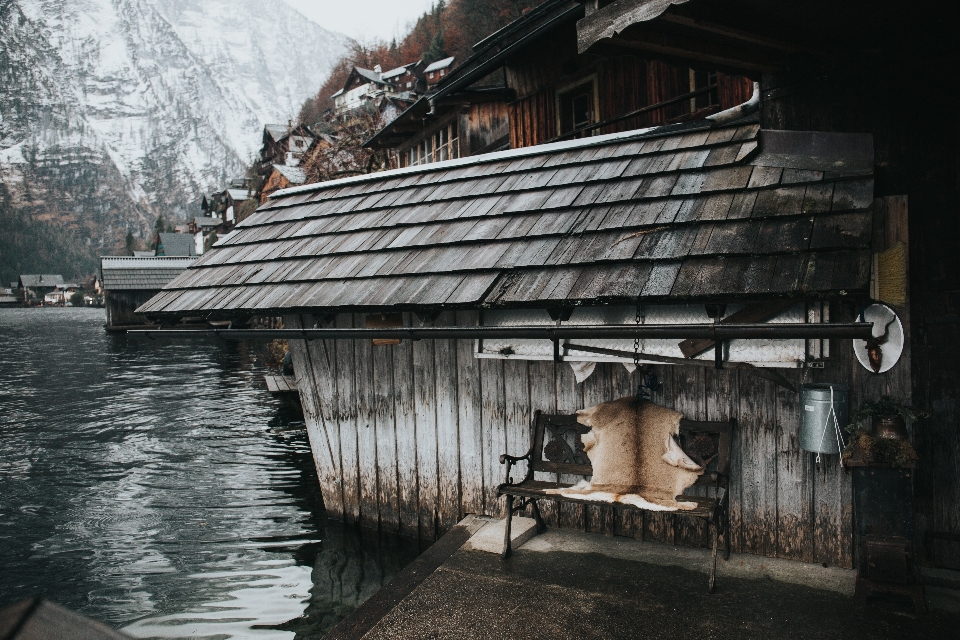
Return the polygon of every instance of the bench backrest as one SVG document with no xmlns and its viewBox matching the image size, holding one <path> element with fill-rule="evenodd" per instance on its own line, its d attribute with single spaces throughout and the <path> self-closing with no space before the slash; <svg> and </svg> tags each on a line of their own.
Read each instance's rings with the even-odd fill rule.
<svg viewBox="0 0 960 640">
<path fill-rule="evenodd" d="M 535 417 L 532 450 L 531 466 L 533 471 L 587 476 L 592 475 L 592 465 L 583 449 L 582 436 L 591 429 L 578 423 L 575 415 L 546 414 L 538 411 Z M 706 471 L 698 478 L 697 485 L 727 486 L 729 475 L 732 437 L 736 421 L 718 422 L 696 421 L 681 419 L 678 443 L 697 463 L 706 463 Z"/>
</svg>

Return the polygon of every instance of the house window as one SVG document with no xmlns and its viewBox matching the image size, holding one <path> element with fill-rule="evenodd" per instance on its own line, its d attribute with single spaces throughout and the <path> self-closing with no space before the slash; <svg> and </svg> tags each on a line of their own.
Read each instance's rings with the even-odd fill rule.
<svg viewBox="0 0 960 640">
<path fill-rule="evenodd" d="M 445 73 L 445 69 L 441 69 L 439 72 L 440 77 L 443 77 Z"/>
<path fill-rule="evenodd" d="M 591 77 L 574 85 L 565 87 L 557 92 L 557 110 L 559 135 L 566 134 L 586 127 L 597 122 L 598 100 L 595 77 Z"/>
<path fill-rule="evenodd" d="M 452 123 L 438 129 L 431 135 L 422 140 L 415 146 L 408 149 L 405 155 L 405 166 L 413 166 L 452 159 L 459 158 L 459 141 L 457 123 Z"/>
<path fill-rule="evenodd" d="M 703 71 L 692 69 L 689 69 L 689 89 L 691 93 L 702 89 L 710 89 L 690 99 L 690 113 L 703 109 L 719 104 L 717 85 L 717 72 Z"/>
</svg>

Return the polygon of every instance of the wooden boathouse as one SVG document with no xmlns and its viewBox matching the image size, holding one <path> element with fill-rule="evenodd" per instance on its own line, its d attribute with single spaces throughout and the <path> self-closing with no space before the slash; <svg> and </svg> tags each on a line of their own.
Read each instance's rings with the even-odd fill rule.
<svg viewBox="0 0 960 640">
<path fill-rule="evenodd" d="M 190 315 L 243 320 L 262 315 L 284 315 L 287 328 L 304 330 L 290 344 L 326 508 L 334 517 L 432 538 L 468 513 L 502 514 L 494 488 L 503 480 L 498 455 L 527 451 L 534 412 L 565 413 L 647 388 L 653 400 L 698 420 L 737 420 L 730 481 L 733 549 L 764 555 L 853 567 L 855 538 L 851 479 L 835 455 L 817 459 L 799 447 L 799 386 L 807 381 L 849 384 L 851 408 L 886 394 L 912 401 L 931 415 L 912 432 L 920 455 L 915 491 L 917 537 L 932 539 L 932 562 L 944 566 L 956 561 L 958 468 L 957 370 L 950 360 L 958 339 L 958 153 L 956 148 L 958 79 L 948 71 L 958 58 L 917 9 L 903 15 L 827 2 L 756 3 L 749 0 L 596 0 L 547 4 L 534 17 L 576 9 L 577 59 L 565 61 L 543 90 L 553 91 L 586 60 L 632 56 L 759 79 L 758 113 L 736 120 L 714 118 L 524 147 L 563 132 L 545 130 L 528 143 L 521 94 L 510 98 L 511 150 L 279 191 L 222 243 L 138 310 L 158 319 Z M 901 241 L 910 249 L 907 304 L 894 307 L 905 328 L 904 354 L 889 372 L 873 374 L 855 360 L 850 341 L 817 332 L 818 327 L 852 326 L 871 299 L 872 256 Z M 549 524 L 692 545 L 706 544 L 706 530 L 680 515 L 625 513 L 609 519 L 601 508 L 564 504 L 545 512 Z M 690 358 L 674 337 L 561 338 L 562 330 L 640 325 L 687 327 L 727 321 L 765 327 L 804 324 L 807 333 L 760 340 L 735 335 Z M 476 330 L 477 339 L 409 339 L 445 327 Z M 924 127 L 920 105 L 943 129 Z M 913 27 L 910 38 L 899 37 L 901 19 Z M 543 327 L 535 340 L 518 330 Z M 413 144 L 398 124 L 398 144 Z M 352 338 L 330 339 L 335 328 Z M 635 351 L 642 366 L 631 373 Z"/>
<path fill-rule="evenodd" d="M 287 327 L 595 325 L 635 322 L 639 303 L 642 322 L 709 323 L 703 303 L 727 302 L 729 313 L 786 298 L 774 315 L 782 321 L 821 323 L 829 316 L 853 318 L 854 302 L 867 294 L 874 213 L 871 137 L 867 136 L 779 134 L 749 122 L 727 126 L 613 134 L 329 182 L 280 192 L 221 246 L 201 259 L 139 311 L 155 316 L 207 313 L 229 316 L 284 315 Z M 568 348 L 556 358 L 550 341 L 403 340 L 398 344 L 375 345 L 369 340 L 295 340 L 290 344 L 326 506 L 332 516 L 431 538 L 468 513 L 499 514 L 500 453 L 526 451 L 534 411 L 567 412 L 635 392 L 640 374 L 627 372 L 631 357 L 602 357 Z M 797 447 L 797 394 L 748 369 L 714 370 L 712 350 L 694 367 L 653 366 L 662 385 L 653 389 L 653 399 L 697 419 L 740 420 L 733 485 L 734 549 L 848 565 L 851 561 L 849 483 L 836 462 L 817 466 Z M 807 361 L 825 361 L 820 341 L 782 340 L 761 348 L 735 339 L 727 344 L 728 367 L 741 363 L 780 366 L 789 387 L 828 375 L 851 381 L 860 366 L 840 348 L 831 350 L 829 369 L 807 370 Z M 616 533 L 695 544 L 704 542 L 705 531 L 672 515 L 647 515 L 615 523 Z M 603 518 L 593 509 L 566 506 L 548 516 L 561 525 L 600 529 Z M 642 351 L 651 355 L 680 355 L 677 340 L 645 340 Z M 592 375 L 579 385 L 570 361 L 600 361 Z M 583 346 L 632 350 L 632 341 L 585 340 Z M 877 390 L 903 381 L 888 377 Z"/>
</svg>

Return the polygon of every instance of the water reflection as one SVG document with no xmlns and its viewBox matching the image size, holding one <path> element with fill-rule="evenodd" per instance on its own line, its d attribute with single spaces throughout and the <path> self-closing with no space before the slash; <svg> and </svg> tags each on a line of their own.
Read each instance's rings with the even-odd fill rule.
<svg viewBox="0 0 960 640">
<path fill-rule="evenodd" d="M 297 404 L 265 393 L 254 347 L 226 342 L 153 343 L 102 332 L 103 311 L 80 309 L 0 310 L 0 546 L 0 606 L 37 593 L 142 637 L 316 638 L 383 584 L 418 553 L 415 544 L 325 523 L 309 448 Z"/>
</svg>

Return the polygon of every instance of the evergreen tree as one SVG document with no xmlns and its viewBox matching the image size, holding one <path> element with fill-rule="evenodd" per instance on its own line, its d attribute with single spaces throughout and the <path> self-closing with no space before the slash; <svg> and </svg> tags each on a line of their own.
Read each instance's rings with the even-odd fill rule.
<svg viewBox="0 0 960 640">
<path fill-rule="evenodd" d="M 444 33 L 442 29 L 436 32 L 427 49 L 423 54 L 423 60 L 425 64 L 429 64 L 447 57 L 447 55 L 444 49 Z"/>
</svg>

